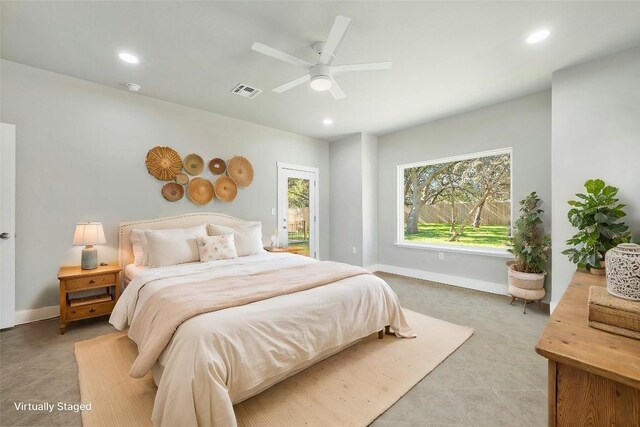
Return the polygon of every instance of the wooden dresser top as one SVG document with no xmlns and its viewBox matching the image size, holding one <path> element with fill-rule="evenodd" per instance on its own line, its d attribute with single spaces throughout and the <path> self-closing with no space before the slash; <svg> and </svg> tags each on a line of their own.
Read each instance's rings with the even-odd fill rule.
<svg viewBox="0 0 640 427">
<path fill-rule="evenodd" d="M 636 388 L 640 388 L 640 340 L 622 336 L 600 330 L 588 326 L 588 299 L 590 286 L 606 286 L 605 276 L 596 276 L 586 272 L 576 271 L 569 286 L 552 315 L 536 346 L 537 353 L 551 360 L 572 366 Z"/>
</svg>

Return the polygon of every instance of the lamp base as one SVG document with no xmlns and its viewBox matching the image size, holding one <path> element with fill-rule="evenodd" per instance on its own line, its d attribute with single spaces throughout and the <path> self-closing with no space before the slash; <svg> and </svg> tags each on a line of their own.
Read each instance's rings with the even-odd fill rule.
<svg viewBox="0 0 640 427">
<path fill-rule="evenodd" d="M 81 269 L 86 270 L 97 269 L 98 265 L 97 249 L 91 245 L 87 245 L 82 251 L 81 262 Z"/>
</svg>

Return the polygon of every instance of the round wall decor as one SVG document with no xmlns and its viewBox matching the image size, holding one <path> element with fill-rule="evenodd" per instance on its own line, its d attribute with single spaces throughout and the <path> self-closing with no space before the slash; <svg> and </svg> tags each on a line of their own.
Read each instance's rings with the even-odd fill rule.
<svg viewBox="0 0 640 427">
<path fill-rule="evenodd" d="M 174 202 L 183 198 L 184 192 L 184 188 L 179 184 L 174 182 L 170 182 L 165 184 L 162 188 L 162 194 L 165 199 L 171 202 Z"/>
<path fill-rule="evenodd" d="M 188 185 L 187 190 L 187 194 L 190 200 L 195 203 L 201 205 L 207 204 L 213 199 L 214 195 L 214 187 L 210 180 L 197 177 L 191 180 Z"/>
<path fill-rule="evenodd" d="M 226 164 L 224 160 L 220 158 L 213 158 L 209 163 L 209 168 L 211 172 L 212 173 L 218 175 L 224 173 L 226 169 Z"/>
<path fill-rule="evenodd" d="M 175 182 L 181 185 L 185 185 L 188 184 L 190 179 L 188 175 L 183 173 L 181 173 L 177 175 L 175 179 Z"/>
<path fill-rule="evenodd" d="M 235 182 L 230 178 L 226 176 L 219 176 L 215 182 L 215 194 L 217 198 L 221 200 L 226 202 L 230 202 L 234 200 L 237 194 L 237 186 Z"/>
<path fill-rule="evenodd" d="M 203 171 L 204 167 L 204 162 L 202 158 L 198 155 L 193 153 L 188 155 L 184 159 L 184 167 L 187 172 L 191 175 L 198 175 Z"/>
<path fill-rule="evenodd" d="M 169 147 L 157 146 L 148 151 L 145 162 L 149 173 L 156 178 L 163 181 L 171 181 L 182 171 L 183 165 L 182 161 L 176 151 Z"/>
<path fill-rule="evenodd" d="M 235 182 L 238 186 L 245 187 L 252 183 L 254 174 L 252 166 L 248 159 L 242 156 L 235 156 L 227 162 L 227 173 Z"/>
</svg>

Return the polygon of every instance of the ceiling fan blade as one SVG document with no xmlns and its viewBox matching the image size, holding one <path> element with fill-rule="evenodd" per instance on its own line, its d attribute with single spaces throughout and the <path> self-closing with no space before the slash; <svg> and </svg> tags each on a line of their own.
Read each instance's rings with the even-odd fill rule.
<svg viewBox="0 0 640 427">
<path fill-rule="evenodd" d="M 311 75 L 307 74 L 306 75 L 291 81 L 273 89 L 273 91 L 277 93 L 281 93 L 294 87 L 304 83 L 310 80 L 310 76 Z"/>
<path fill-rule="evenodd" d="M 340 73 L 358 71 L 365 71 L 384 70 L 392 68 L 392 62 L 377 62 L 379 63 L 374 63 L 352 64 L 344 65 L 332 66 L 333 73 Z"/>
<path fill-rule="evenodd" d="M 333 97 L 337 100 L 344 99 L 346 96 L 335 80 L 336 79 L 331 79 L 332 81 L 332 85 L 329 91 Z"/>
<path fill-rule="evenodd" d="M 329 66 L 333 60 L 335 53 L 343 39 L 348 28 L 351 22 L 351 19 L 343 16 L 338 15 L 335 20 L 318 62 Z"/>
<path fill-rule="evenodd" d="M 256 42 L 251 46 L 252 50 L 256 51 L 280 60 L 299 67 L 305 68 L 309 68 L 313 66 L 313 64 L 268 46 L 258 42 Z"/>
</svg>

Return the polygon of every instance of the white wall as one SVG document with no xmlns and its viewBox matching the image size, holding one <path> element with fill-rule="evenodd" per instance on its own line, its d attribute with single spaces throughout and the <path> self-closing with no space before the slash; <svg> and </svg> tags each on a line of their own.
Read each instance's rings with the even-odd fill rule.
<svg viewBox="0 0 640 427">
<path fill-rule="evenodd" d="M 396 247 L 398 194 L 396 174 L 398 165 L 508 147 L 513 147 L 513 171 L 512 192 L 514 204 L 514 218 L 518 209 L 517 202 L 532 191 L 536 191 L 544 202 L 546 227 L 550 229 L 551 199 L 550 166 L 551 125 L 551 95 L 549 90 L 517 99 L 386 135 L 378 137 L 379 192 L 378 197 L 378 264 L 399 267 L 394 271 L 404 274 L 410 270 L 430 273 L 421 276 L 442 280 L 453 278 L 452 283 L 473 283 L 473 287 L 506 293 L 507 276 L 504 258 L 446 252 L 443 262 L 438 260 L 438 252 Z"/>
<path fill-rule="evenodd" d="M 361 133 L 330 143 L 330 216 L 330 237 L 331 247 L 330 256 L 332 260 L 361 266 L 363 261 L 362 254 L 362 143 Z M 356 247 L 356 254 L 351 250 Z"/>
<path fill-rule="evenodd" d="M 378 144 L 376 136 L 368 134 L 362 134 L 362 222 L 363 244 L 362 255 L 363 259 L 362 266 L 371 266 L 377 264 L 378 252 L 377 254 L 378 239 L 377 235 L 378 231 Z"/>
<path fill-rule="evenodd" d="M 75 222 L 84 220 L 101 221 L 104 225 L 108 244 L 98 247 L 100 261 L 116 261 L 118 222 L 198 211 L 214 211 L 262 221 L 265 243 L 276 224 L 270 209 L 276 207 L 276 161 L 312 166 L 320 168 L 320 237 L 321 259 L 329 257 L 329 195 L 325 189 L 329 189 L 329 143 L 107 87 L 3 60 L 1 64 L 1 121 L 17 124 L 17 174 L 16 309 L 21 310 L 56 305 L 58 300 L 57 272 L 60 264 L 79 264 L 81 248 L 73 248 L 71 243 Z M 229 204 L 215 202 L 203 207 L 196 206 L 186 198 L 176 203 L 165 202 L 160 193 L 163 184 L 147 173 L 144 161 L 147 151 L 157 145 L 169 145 L 183 156 L 194 151 L 207 159 L 215 157 L 228 158 L 236 154 L 245 156 L 253 163 L 255 176 L 252 186 L 240 190 L 235 201 Z M 207 171 L 203 176 L 213 178 Z"/>
<path fill-rule="evenodd" d="M 627 205 L 625 222 L 631 227 L 635 239 L 640 239 L 640 47 L 556 72 L 552 78 L 553 96 L 552 178 L 553 194 L 553 289 L 552 308 L 558 302 L 565 290 L 576 267 L 560 252 L 568 247 L 564 242 L 575 233 L 566 216 L 569 208 L 567 201 L 574 198 L 574 194 L 584 190 L 583 185 L 586 180 L 593 178 L 602 178 L 608 184 L 619 187 L 619 199 Z"/>
</svg>

